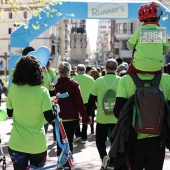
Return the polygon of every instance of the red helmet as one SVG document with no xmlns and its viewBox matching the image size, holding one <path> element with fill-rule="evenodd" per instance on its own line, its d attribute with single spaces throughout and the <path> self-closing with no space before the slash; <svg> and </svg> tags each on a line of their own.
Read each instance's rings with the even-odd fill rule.
<svg viewBox="0 0 170 170">
<path fill-rule="evenodd" d="M 138 11 L 138 18 L 140 22 L 142 22 L 147 19 L 152 18 L 156 18 L 160 17 L 163 13 L 162 9 L 159 4 L 158 4 L 154 2 L 149 2 L 151 3 L 147 3 L 141 6 Z"/>
</svg>

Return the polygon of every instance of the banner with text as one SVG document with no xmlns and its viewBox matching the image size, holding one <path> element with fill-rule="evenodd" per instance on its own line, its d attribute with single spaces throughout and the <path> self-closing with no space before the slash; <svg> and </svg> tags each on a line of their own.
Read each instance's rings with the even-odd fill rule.
<svg viewBox="0 0 170 170">
<path fill-rule="evenodd" d="M 91 18 L 128 18 L 128 4 L 126 3 L 119 3 L 121 4 L 117 3 L 89 3 L 88 6 L 88 17 Z"/>
</svg>

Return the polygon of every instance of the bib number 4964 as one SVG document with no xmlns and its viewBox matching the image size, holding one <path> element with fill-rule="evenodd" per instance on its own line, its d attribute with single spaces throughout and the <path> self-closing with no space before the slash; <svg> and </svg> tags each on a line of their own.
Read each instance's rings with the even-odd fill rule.
<svg viewBox="0 0 170 170">
<path fill-rule="evenodd" d="M 165 43 L 166 41 L 166 28 L 162 27 L 152 28 L 147 28 L 143 27 L 142 29 L 141 27 L 140 34 L 140 42 L 143 43 Z"/>
</svg>

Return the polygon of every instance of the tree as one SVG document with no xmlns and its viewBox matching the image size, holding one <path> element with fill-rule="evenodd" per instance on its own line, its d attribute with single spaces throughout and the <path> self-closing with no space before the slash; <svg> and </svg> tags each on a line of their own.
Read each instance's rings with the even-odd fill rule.
<svg viewBox="0 0 170 170">
<path fill-rule="evenodd" d="M 51 7 L 57 5 L 62 5 L 62 2 L 58 0 L 21 0 L 1 0 L 0 15 L 0 21 L 3 22 L 7 22 L 7 18 L 4 17 L 4 14 L 7 8 L 9 8 L 12 14 L 16 19 L 16 21 L 14 21 L 14 25 L 17 26 L 22 24 L 25 22 L 25 27 L 23 28 L 28 29 L 29 27 L 26 21 L 24 19 L 24 18 L 19 17 L 19 13 L 22 11 L 26 12 L 30 12 L 32 17 L 37 17 L 42 9 L 44 8 L 45 9 L 43 11 L 47 16 L 49 18 L 53 17 L 54 13 L 55 14 L 59 16 L 62 16 L 62 13 Z M 32 27 L 36 30 L 40 29 L 40 26 L 38 25 L 32 25 Z M 73 14 L 70 14 L 70 16 L 73 16 Z M 39 19 L 41 19 L 41 16 L 39 16 Z M 48 5 L 46 4 L 50 4 L 50 6 Z M 43 7 L 47 7 L 45 8 Z"/>
</svg>

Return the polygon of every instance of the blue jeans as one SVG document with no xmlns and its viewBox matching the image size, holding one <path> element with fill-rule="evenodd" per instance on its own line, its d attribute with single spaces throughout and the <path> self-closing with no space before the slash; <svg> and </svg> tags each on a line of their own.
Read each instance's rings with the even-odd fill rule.
<svg viewBox="0 0 170 170">
<path fill-rule="evenodd" d="M 11 158 L 13 164 L 14 170 L 25 170 L 28 165 L 29 160 L 30 161 L 30 165 L 34 165 L 36 167 L 43 167 L 45 165 L 47 156 L 47 151 L 43 152 L 44 153 L 32 154 L 26 153 L 15 151 L 11 149 L 8 146 L 8 152 Z"/>
</svg>

